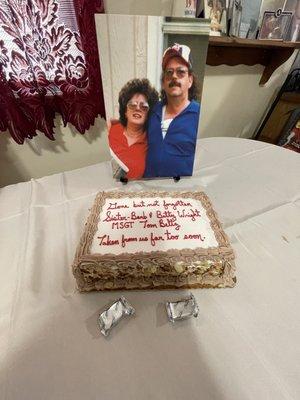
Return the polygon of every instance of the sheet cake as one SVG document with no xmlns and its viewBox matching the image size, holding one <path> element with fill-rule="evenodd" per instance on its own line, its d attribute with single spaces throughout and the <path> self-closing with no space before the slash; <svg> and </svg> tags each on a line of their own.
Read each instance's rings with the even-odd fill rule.
<svg viewBox="0 0 300 400">
<path fill-rule="evenodd" d="M 97 195 L 86 224 L 85 229 L 77 249 L 73 266 L 73 272 L 80 291 L 124 289 L 156 289 L 210 287 L 233 287 L 236 281 L 235 276 L 234 254 L 210 201 L 204 192 L 137 192 L 112 191 L 101 192 Z"/>
</svg>

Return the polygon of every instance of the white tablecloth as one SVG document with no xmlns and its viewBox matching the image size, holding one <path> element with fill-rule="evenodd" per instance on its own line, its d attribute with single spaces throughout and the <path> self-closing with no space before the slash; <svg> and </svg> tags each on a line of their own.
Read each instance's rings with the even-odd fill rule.
<svg viewBox="0 0 300 400">
<path fill-rule="evenodd" d="M 109 164 L 104 163 L 0 189 L 1 266 L 0 317 L 0 399 L 7 400 L 157 399 L 279 400 L 300 398 L 300 329 L 299 314 L 300 292 L 300 157 L 296 153 L 270 145 L 243 139 L 216 138 L 199 140 L 195 176 L 176 183 L 170 180 L 129 183 L 125 188 L 111 179 Z M 172 325 L 167 320 L 163 302 L 183 297 L 189 291 L 134 291 L 78 294 L 70 267 L 90 207 L 98 190 L 115 188 L 130 190 L 141 190 L 148 187 L 171 190 L 203 189 L 210 197 L 236 252 L 237 284 L 234 289 L 206 289 L 192 290 L 200 307 L 200 317 Z M 122 293 L 136 309 L 136 316 L 121 323 L 106 340 L 100 333 L 96 324 L 98 312 Z"/>
</svg>

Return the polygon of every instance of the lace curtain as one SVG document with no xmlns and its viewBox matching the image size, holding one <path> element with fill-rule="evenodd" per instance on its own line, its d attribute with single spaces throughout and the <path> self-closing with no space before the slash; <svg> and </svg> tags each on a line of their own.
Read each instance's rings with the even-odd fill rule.
<svg viewBox="0 0 300 400">
<path fill-rule="evenodd" d="M 30 139 L 36 135 L 38 130 L 44 133 L 49 139 L 54 140 L 54 123 L 55 113 L 61 114 L 65 126 L 69 121 L 83 134 L 93 123 L 97 116 L 105 117 L 105 113 L 94 18 L 95 12 L 104 12 L 103 1 L 99 0 L 0 0 L 0 131 L 8 130 L 13 138 L 17 143 L 22 144 L 26 137 Z"/>
</svg>

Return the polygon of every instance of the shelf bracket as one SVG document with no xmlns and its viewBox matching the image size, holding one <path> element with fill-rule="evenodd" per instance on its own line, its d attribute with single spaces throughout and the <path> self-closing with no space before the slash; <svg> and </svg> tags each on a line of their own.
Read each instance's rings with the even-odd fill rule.
<svg viewBox="0 0 300 400">
<path fill-rule="evenodd" d="M 290 58 L 294 51 L 294 48 L 280 48 L 278 49 L 273 49 L 270 55 L 270 57 L 269 61 L 265 67 L 259 83 L 260 86 L 262 86 L 268 81 L 275 70 L 286 61 Z"/>
</svg>

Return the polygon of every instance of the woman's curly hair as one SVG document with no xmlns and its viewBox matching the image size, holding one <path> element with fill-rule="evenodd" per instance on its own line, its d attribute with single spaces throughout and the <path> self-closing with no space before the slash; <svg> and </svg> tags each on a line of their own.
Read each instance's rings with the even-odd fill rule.
<svg viewBox="0 0 300 400">
<path fill-rule="evenodd" d="M 201 90 L 198 78 L 197 77 L 194 73 L 192 69 L 189 69 L 189 75 L 193 77 L 193 81 L 192 86 L 189 88 L 188 93 L 188 98 L 191 102 L 191 100 L 200 101 L 201 94 Z M 160 97 L 163 104 L 164 105 L 168 104 L 167 103 L 167 97 L 165 92 L 162 88 L 161 90 Z M 165 73 L 162 73 L 161 78 L 161 84 L 163 84 L 164 74 Z"/>
<path fill-rule="evenodd" d="M 132 79 L 125 84 L 121 90 L 119 94 L 119 100 L 118 98 L 119 106 L 119 119 L 121 124 L 125 127 L 127 126 L 127 119 L 125 114 L 127 108 L 127 104 L 135 94 L 143 94 L 146 98 L 149 105 L 149 110 L 147 118 L 145 124 L 145 128 L 148 121 L 148 117 L 154 105 L 158 102 L 159 98 L 158 92 L 156 90 L 150 83 L 148 79 Z"/>
</svg>

